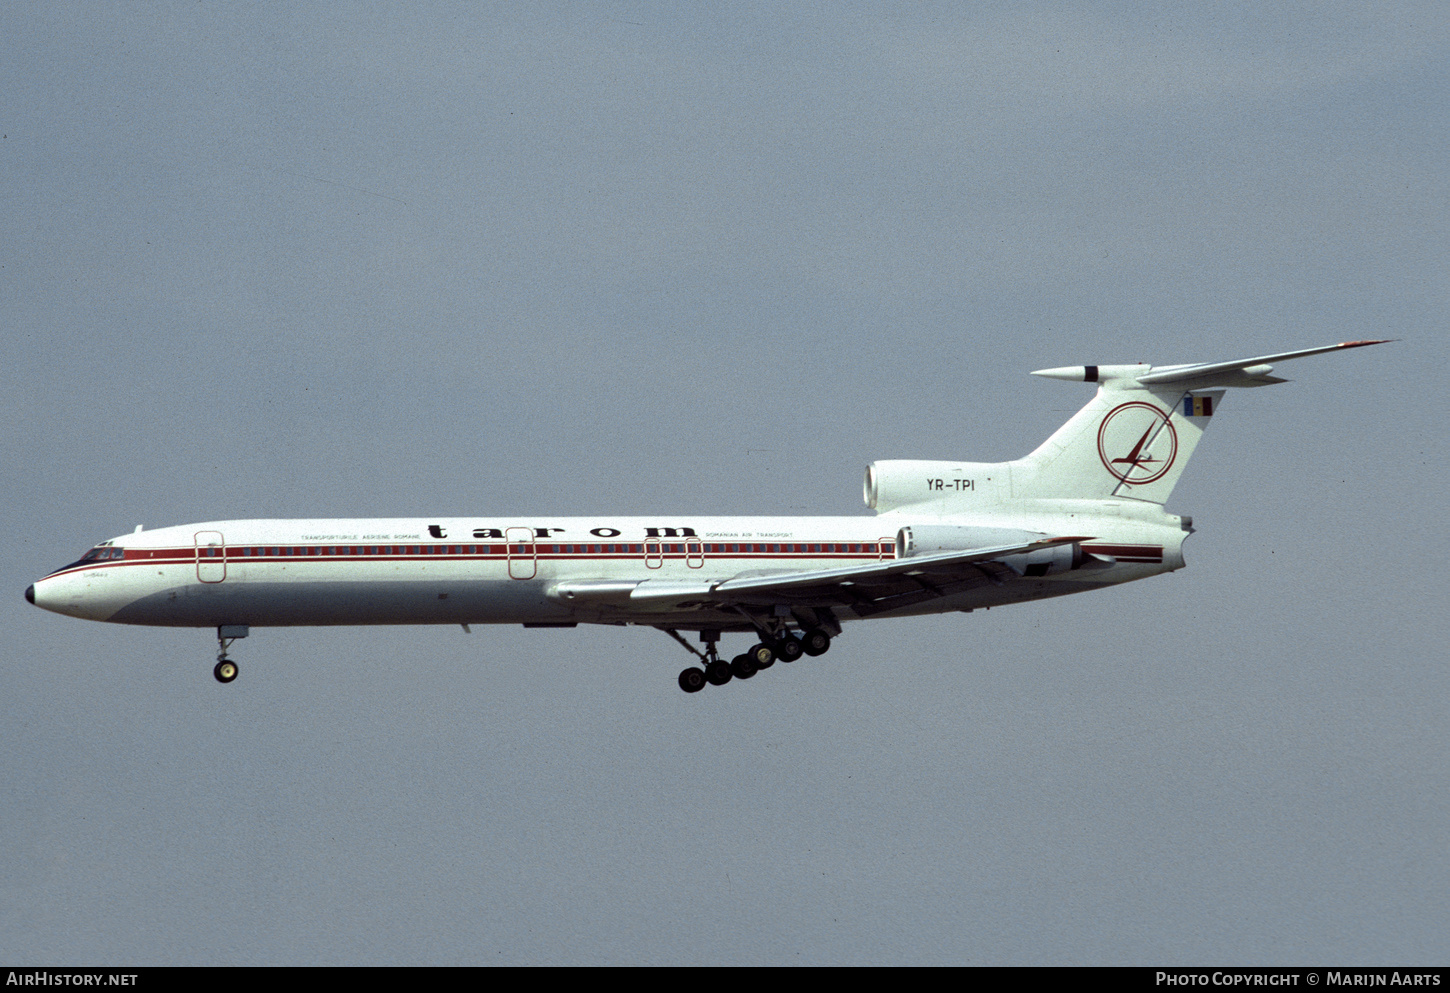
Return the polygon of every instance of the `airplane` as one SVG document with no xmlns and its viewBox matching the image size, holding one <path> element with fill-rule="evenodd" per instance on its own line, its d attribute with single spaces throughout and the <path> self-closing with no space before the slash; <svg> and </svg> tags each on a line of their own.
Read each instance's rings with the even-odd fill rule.
<svg viewBox="0 0 1450 993">
<path fill-rule="evenodd" d="M 38 607 L 75 617 L 126 624 L 216 628 L 215 680 L 230 684 L 240 672 L 228 649 L 255 626 L 424 624 L 521 624 L 527 628 L 575 627 L 580 624 L 649 625 L 669 635 L 696 657 L 677 679 L 686 693 L 753 677 L 760 670 L 827 652 L 846 621 L 963 612 L 1093 590 L 1183 568 L 1182 544 L 1194 530 L 1191 517 L 1168 514 L 1163 507 L 1228 388 L 1277 384 L 1270 363 L 1386 342 L 1369 339 L 1219 363 L 1073 366 L 1035 371 L 1033 376 L 1098 385 L 1093 398 L 1031 454 L 1011 462 L 885 460 L 867 466 L 863 495 L 873 517 L 534 516 L 522 515 L 385 519 L 236 520 L 144 529 L 106 541 L 29 586 L 24 597 Z M 726 663 L 717 647 L 725 632 L 748 632 L 758 641 Z M 700 649 L 679 632 L 697 631 Z"/>
</svg>

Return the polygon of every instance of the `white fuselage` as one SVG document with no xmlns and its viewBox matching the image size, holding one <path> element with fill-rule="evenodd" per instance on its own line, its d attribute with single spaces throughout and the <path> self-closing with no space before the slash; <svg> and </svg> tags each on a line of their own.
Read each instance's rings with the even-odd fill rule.
<svg viewBox="0 0 1450 993">
<path fill-rule="evenodd" d="M 972 524 L 1086 536 L 1081 549 L 1095 557 L 1099 568 L 1039 576 L 1015 575 L 972 590 L 870 615 L 891 616 L 965 610 L 1055 596 L 1133 580 L 1180 568 L 1185 526 L 1158 506 L 1130 501 L 1057 501 L 1039 508 L 1026 501 L 1007 512 L 965 519 L 899 511 L 872 517 L 592 517 L 440 518 L 220 521 L 140 531 L 114 539 L 36 583 L 28 594 L 39 607 L 76 617 L 130 624 L 195 627 L 312 625 L 517 623 L 542 626 L 599 623 L 748 631 L 748 617 L 684 601 L 665 604 L 627 596 L 635 584 L 709 583 L 869 564 L 898 558 L 898 530 L 912 524 Z M 577 598 L 564 588 L 574 581 L 618 582 L 621 595 Z M 836 609 L 841 621 L 859 616 L 846 607 Z"/>
<path fill-rule="evenodd" d="M 217 628 L 219 682 L 237 678 L 226 646 L 254 626 L 513 623 L 544 627 L 584 623 L 646 625 L 664 630 L 706 664 L 680 673 L 680 687 L 687 692 L 753 675 L 757 668 L 827 651 L 843 621 L 972 610 L 1075 593 L 1177 570 L 1192 522 L 1162 509 L 1229 389 L 1280 384 L 1269 363 L 1383 343 L 1357 341 L 1221 362 L 1174 365 L 1087 365 L 1038 370 L 1039 377 L 1098 385 L 1092 398 L 1031 453 L 1007 463 L 886 459 L 867 466 L 862 497 L 876 517 L 552 517 L 222 521 L 136 532 L 105 543 L 29 587 L 26 599 L 50 611 L 117 623 Z M 717 642 L 724 631 L 754 631 L 761 642 L 728 663 L 718 657 Z M 681 629 L 698 631 L 703 652 L 679 635 Z"/>
</svg>

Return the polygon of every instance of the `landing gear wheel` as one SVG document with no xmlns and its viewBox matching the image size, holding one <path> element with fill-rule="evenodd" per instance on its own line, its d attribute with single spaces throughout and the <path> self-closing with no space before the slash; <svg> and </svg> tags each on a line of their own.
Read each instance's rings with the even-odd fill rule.
<svg viewBox="0 0 1450 993">
<path fill-rule="evenodd" d="M 804 648 L 800 640 L 791 636 L 784 636 L 775 643 L 774 650 L 776 658 L 785 663 L 790 663 L 800 658 L 804 652 Z"/>
<path fill-rule="evenodd" d="M 685 669 L 680 673 L 678 681 L 681 689 L 687 693 L 697 692 L 705 687 L 707 678 L 704 670 L 693 666 Z"/>
<path fill-rule="evenodd" d="M 713 685 L 722 686 L 729 682 L 733 676 L 732 667 L 729 663 L 717 659 L 706 666 L 705 671 L 705 679 Z"/>
<path fill-rule="evenodd" d="M 741 679 L 750 679 L 756 672 L 758 667 L 753 657 L 748 654 L 742 654 L 732 659 L 729 668 L 734 677 Z"/>
<path fill-rule="evenodd" d="M 216 665 L 214 669 L 214 677 L 220 683 L 226 684 L 235 680 L 239 672 L 237 664 L 230 660 L 221 660 Z"/>
<path fill-rule="evenodd" d="M 802 639 L 802 646 L 805 654 L 815 657 L 823 654 L 829 649 L 831 642 L 830 636 L 823 629 L 815 628 L 806 632 Z"/>
<path fill-rule="evenodd" d="M 747 653 L 756 666 L 757 670 L 767 669 L 773 665 L 776 659 L 776 655 L 772 647 L 764 643 L 759 643 L 752 647 Z"/>
</svg>

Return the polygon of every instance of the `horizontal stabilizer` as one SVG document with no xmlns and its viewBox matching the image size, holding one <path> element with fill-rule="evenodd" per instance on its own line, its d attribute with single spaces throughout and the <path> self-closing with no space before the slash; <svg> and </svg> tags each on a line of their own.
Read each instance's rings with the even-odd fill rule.
<svg viewBox="0 0 1450 993">
<path fill-rule="evenodd" d="M 1122 498 L 1164 505 L 1229 387 L 1258 387 L 1287 381 L 1271 374 L 1275 362 L 1378 344 L 1386 340 L 1363 340 L 1220 362 L 1156 366 L 1146 364 L 1062 367 L 1035 371 L 1033 375 L 1073 382 L 1097 383 L 1097 393 L 1079 412 L 1029 455 L 1009 464 L 1013 498 L 1046 499 Z"/>
<path fill-rule="evenodd" d="M 1181 385 L 1186 388 L 1201 389 L 1210 387 L 1266 385 L 1286 381 L 1269 375 L 1272 363 L 1317 354 L 1384 343 L 1388 340 L 1363 340 L 1225 362 L 1156 367 L 1146 374 L 1135 377 L 1144 386 Z"/>
<path fill-rule="evenodd" d="M 1093 382 L 1122 388 L 1157 387 L 1196 390 L 1225 387 L 1254 387 L 1286 382 L 1283 378 L 1270 375 L 1272 367 L 1271 363 L 1318 354 L 1384 343 L 1390 340 L 1362 340 L 1224 362 L 1155 366 L 1145 364 L 1059 367 L 1034 371 L 1031 375 L 1074 382 Z"/>
</svg>

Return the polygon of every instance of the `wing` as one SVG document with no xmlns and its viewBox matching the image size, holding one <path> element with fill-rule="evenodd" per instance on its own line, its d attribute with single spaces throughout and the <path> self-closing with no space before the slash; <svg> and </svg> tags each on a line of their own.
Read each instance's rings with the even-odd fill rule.
<svg viewBox="0 0 1450 993">
<path fill-rule="evenodd" d="M 788 606 L 809 607 L 848 607 L 859 616 L 867 616 L 950 595 L 988 584 L 998 584 L 1018 574 L 1001 559 L 1093 539 L 1081 536 L 1045 537 L 1041 540 L 883 561 L 860 566 L 749 576 L 713 581 L 646 580 L 636 583 L 625 581 L 565 581 L 552 586 L 549 596 L 567 601 L 606 602 L 652 613 L 680 609 Z"/>
</svg>

